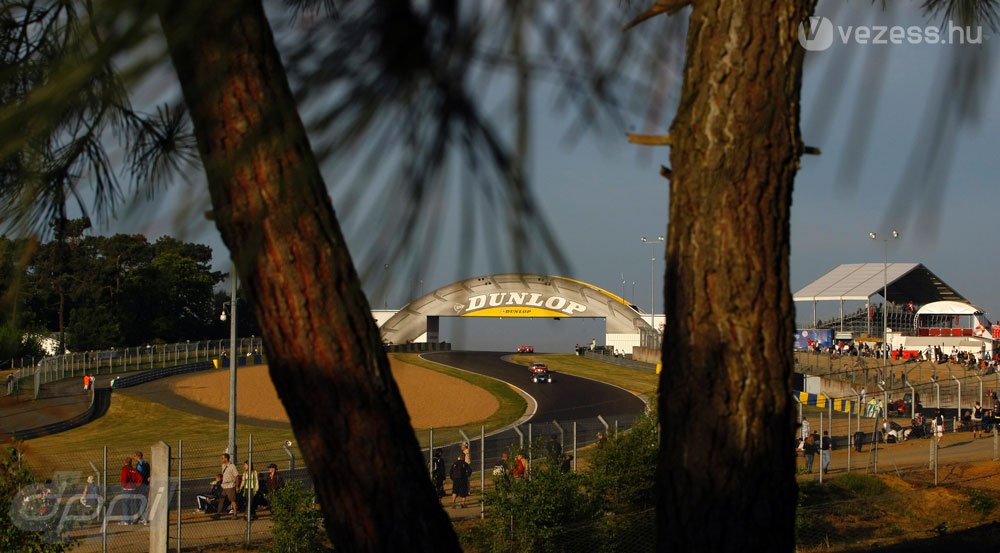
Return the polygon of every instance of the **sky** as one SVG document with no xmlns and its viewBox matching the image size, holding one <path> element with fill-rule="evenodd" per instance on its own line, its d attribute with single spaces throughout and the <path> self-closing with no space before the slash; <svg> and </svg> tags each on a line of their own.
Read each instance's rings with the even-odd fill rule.
<svg viewBox="0 0 1000 553">
<path fill-rule="evenodd" d="M 820 2 L 816 14 L 828 17 L 837 31 L 830 49 L 808 53 L 802 95 L 802 130 L 805 143 L 822 149 L 822 156 L 804 156 L 793 194 L 790 273 L 792 293 L 841 263 L 883 262 L 883 243 L 869 240 L 869 230 L 885 235 L 897 228 L 902 237 L 887 244 L 888 262 L 920 262 L 996 319 L 1000 317 L 1000 298 L 996 283 L 1000 270 L 1000 256 L 995 245 L 1000 229 L 997 196 L 1000 167 L 1000 83 L 993 79 L 1000 40 L 984 29 L 982 45 L 877 44 L 840 43 L 842 35 L 860 26 L 908 26 L 947 25 L 938 17 L 926 18 L 910 5 L 898 3 L 890 13 L 868 3 Z M 542 209 L 570 266 L 569 276 L 626 296 L 646 311 L 662 312 L 663 243 L 652 247 L 639 239 L 667 234 L 668 182 L 658 175 L 659 165 L 668 163 L 669 150 L 628 145 L 623 132 L 646 129 L 648 122 L 638 117 L 622 128 L 589 132 L 567 143 L 568 115 L 545 89 L 536 93 L 530 176 Z M 445 222 L 444 235 L 430 247 L 439 252 L 433 264 L 419 275 L 386 259 L 389 289 L 365 282 L 371 306 L 398 308 L 418 295 L 467 277 L 516 271 L 512 259 L 461 249 L 457 221 L 463 206 L 454 194 L 435 208 Z M 442 336 L 470 349 L 509 349 L 530 342 L 543 350 L 560 351 L 603 331 L 601 322 L 565 321 L 480 322 L 444 321 Z M 178 186 L 162 195 L 155 210 L 144 210 L 141 217 L 127 217 L 105 228 L 103 232 L 142 232 L 148 235 L 173 234 L 213 246 L 217 269 L 228 270 L 227 252 L 213 226 L 197 217 L 179 216 L 173 206 L 200 194 L 209 203 L 196 184 Z M 949 110 L 969 105 L 968 100 L 955 94 L 955 81 L 939 69 L 963 48 L 987 50 L 987 62 L 973 73 L 982 80 L 980 109 L 962 125 L 955 140 L 935 140 L 948 135 L 931 126 L 935 91 L 943 91 Z M 928 152 L 950 151 L 955 155 L 926 190 L 917 182 Z M 343 227 L 352 252 L 363 251 L 374 220 L 347 221 Z M 635 29 L 656 37 L 663 18 L 656 18 Z M 855 113 L 869 130 L 867 141 L 856 131 Z M 798 319 L 805 322 L 811 315 L 811 305 L 801 304 Z M 342 187 L 330 186 L 335 208 L 342 199 Z M 874 72 L 864 75 L 864 64 L 868 59 L 880 60 Z M 820 318 L 838 308 L 832 304 L 820 307 Z M 920 150 L 921 139 L 929 139 L 930 150 Z M 670 120 L 660 123 L 665 134 Z"/>
</svg>

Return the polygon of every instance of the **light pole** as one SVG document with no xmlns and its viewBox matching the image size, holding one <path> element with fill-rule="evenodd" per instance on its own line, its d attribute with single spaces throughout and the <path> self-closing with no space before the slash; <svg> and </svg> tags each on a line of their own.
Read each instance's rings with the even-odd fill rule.
<svg viewBox="0 0 1000 553">
<path fill-rule="evenodd" d="M 226 305 L 231 309 L 228 317 L 230 321 L 230 353 L 229 357 L 230 371 L 230 400 L 228 422 L 228 452 L 231 457 L 231 463 L 237 463 L 236 449 L 236 416 L 237 378 L 236 367 L 237 363 L 236 344 L 236 325 L 237 321 L 236 310 L 237 299 L 236 295 L 237 289 L 237 277 L 234 263 L 231 273 L 231 300 L 224 303 L 220 319 L 223 323 L 227 320 Z"/>
<path fill-rule="evenodd" d="M 635 302 L 635 290 L 636 282 L 632 280 L 632 293 L 630 297 L 630 304 L 634 304 Z"/>
<path fill-rule="evenodd" d="M 626 282 L 623 271 L 621 274 L 620 272 L 622 291 L 622 298 L 624 299 L 625 286 Z"/>
<path fill-rule="evenodd" d="M 883 297 L 883 304 L 882 308 L 883 314 L 883 364 L 881 380 L 885 382 L 887 371 L 887 359 L 890 352 L 887 337 L 887 318 L 888 308 L 887 285 L 887 245 L 890 238 L 882 238 L 884 258 L 883 269 L 883 274 L 884 284 L 882 293 Z M 891 240 L 899 239 L 900 233 L 894 229 L 891 232 Z M 878 234 L 874 232 L 869 232 L 869 238 L 874 241 L 878 239 Z"/>
<path fill-rule="evenodd" d="M 387 309 L 388 283 L 388 279 L 387 274 L 388 274 L 389 264 L 384 264 L 384 283 L 385 288 L 384 297 L 384 309 Z"/>
<path fill-rule="evenodd" d="M 664 236 L 657 236 L 655 240 L 649 239 L 645 236 L 641 236 L 641 242 L 646 243 L 651 246 L 651 307 L 650 311 L 651 321 L 651 326 L 655 328 L 655 303 L 654 288 L 655 286 L 654 282 L 655 278 L 654 273 L 655 251 L 658 242 L 661 243 L 665 241 Z"/>
</svg>

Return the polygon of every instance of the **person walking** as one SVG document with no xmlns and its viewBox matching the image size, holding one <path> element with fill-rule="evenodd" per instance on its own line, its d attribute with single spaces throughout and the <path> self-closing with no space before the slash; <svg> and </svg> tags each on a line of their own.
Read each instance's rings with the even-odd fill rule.
<svg viewBox="0 0 1000 553">
<path fill-rule="evenodd" d="M 120 479 L 123 496 L 123 512 L 119 525 L 129 525 L 134 523 L 138 512 L 138 507 L 136 504 L 137 496 L 136 491 L 141 485 L 142 479 L 141 474 L 137 471 L 133 465 L 133 457 L 127 457 L 121 470 Z"/>
<path fill-rule="evenodd" d="M 252 519 L 256 517 L 257 501 L 257 494 L 259 490 L 260 479 L 259 474 L 248 462 L 244 462 L 243 467 L 243 471 L 239 487 L 239 494 L 245 510 L 249 510 Z"/>
<path fill-rule="evenodd" d="M 972 428 L 973 439 L 981 438 L 982 433 L 983 409 L 979 401 L 976 401 L 971 414 Z"/>
<path fill-rule="evenodd" d="M 446 494 L 444 488 L 444 484 L 446 477 L 446 473 L 443 464 L 442 452 L 438 448 L 433 454 L 431 466 L 431 477 L 437 494 L 439 498 L 444 497 Z"/>
<path fill-rule="evenodd" d="M 456 501 L 461 497 L 461 502 L 457 507 L 464 508 L 467 496 L 469 495 L 469 478 L 472 473 L 472 468 L 465 460 L 465 456 L 461 453 L 451 467 L 449 474 L 453 483 L 452 487 L 453 491 L 452 495 L 453 499 L 452 505 L 455 506 Z"/>
<path fill-rule="evenodd" d="M 944 420 L 942 412 L 939 409 L 933 421 L 933 429 L 934 437 L 937 447 L 940 448 L 943 437 L 944 431 Z"/>
<path fill-rule="evenodd" d="M 236 494 L 239 476 L 236 467 L 230 462 L 231 458 L 229 453 L 223 453 L 220 458 L 222 463 L 221 472 L 223 476 L 221 487 L 223 499 L 219 500 L 216 513 L 211 517 L 217 521 L 224 510 L 227 501 L 231 505 L 234 516 L 238 518 L 238 512 L 236 498 Z"/>
<path fill-rule="evenodd" d="M 810 434 L 805 437 L 803 448 L 805 463 L 805 469 L 807 473 L 812 473 L 814 460 L 815 456 L 818 452 L 819 448 L 817 443 L 816 434 Z"/>
<path fill-rule="evenodd" d="M 81 493 L 80 503 L 88 513 L 92 512 L 98 505 L 100 501 L 100 488 L 95 482 L 94 475 L 87 475 L 86 483 Z"/>
<path fill-rule="evenodd" d="M 135 461 L 135 467 L 141 476 L 142 480 L 141 484 L 135 492 L 138 496 L 142 497 L 144 501 L 141 502 L 142 512 L 139 513 L 138 521 L 143 524 L 148 524 L 147 513 L 149 505 L 148 496 L 151 472 L 150 464 L 144 458 L 143 451 L 136 451 L 133 457 Z"/>
<path fill-rule="evenodd" d="M 278 466 L 274 463 L 268 464 L 268 474 L 265 480 L 265 492 L 269 495 L 284 487 L 285 482 L 284 482 L 283 478 L 278 471 Z"/>
<path fill-rule="evenodd" d="M 828 431 L 824 430 L 821 442 L 821 458 L 822 470 L 824 474 L 828 473 L 831 460 L 832 442 Z"/>
</svg>

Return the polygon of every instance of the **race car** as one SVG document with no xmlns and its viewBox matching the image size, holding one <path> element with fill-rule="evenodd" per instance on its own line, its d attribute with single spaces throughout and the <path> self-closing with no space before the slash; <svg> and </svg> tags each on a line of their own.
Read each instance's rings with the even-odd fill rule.
<svg viewBox="0 0 1000 553">
<path fill-rule="evenodd" d="M 522 345 L 517 348 L 516 352 L 519 353 L 534 353 L 534 346 Z"/>
<path fill-rule="evenodd" d="M 551 383 L 552 381 L 550 374 L 546 365 L 542 363 L 534 363 L 529 366 L 529 371 L 532 382 L 539 383 L 537 382 Z"/>
</svg>

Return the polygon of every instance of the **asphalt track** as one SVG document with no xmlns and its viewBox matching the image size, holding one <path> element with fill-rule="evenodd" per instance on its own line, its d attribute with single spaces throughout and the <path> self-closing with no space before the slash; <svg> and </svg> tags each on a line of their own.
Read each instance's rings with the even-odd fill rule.
<svg viewBox="0 0 1000 553">
<path fill-rule="evenodd" d="M 522 390 L 535 400 L 537 407 L 533 414 L 519 426 L 527 441 L 529 432 L 534 439 L 540 436 L 547 440 L 553 434 L 558 434 L 558 429 L 552 422 L 556 420 L 565 432 L 561 440 L 564 449 L 568 451 L 573 447 L 572 427 L 575 421 L 577 427 L 576 442 L 578 446 L 594 442 L 597 432 L 605 430 L 597 416 L 601 416 L 609 425 L 612 432 L 616 423 L 620 429 L 628 426 L 645 408 L 644 402 L 633 394 L 623 389 L 597 381 L 551 371 L 553 383 L 531 383 L 527 367 L 503 360 L 510 352 L 464 352 L 454 351 L 424 354 L 425 359 L 501 380 Z M 487 459 L 491 459 L 509 446 L 521 441 L 515 430 L 509 429 L 487 437 L 485 450 Z M 448 453 L 455 454 L 458 448 L 447 448 Z M 476 449 L 478 444 L 472 446 L 474 455 L 478 456 Z M 466 431 L 470 436 L 478 431 Z M 445 455 L 448 461 L 451 455 Z"/>
</svg>

